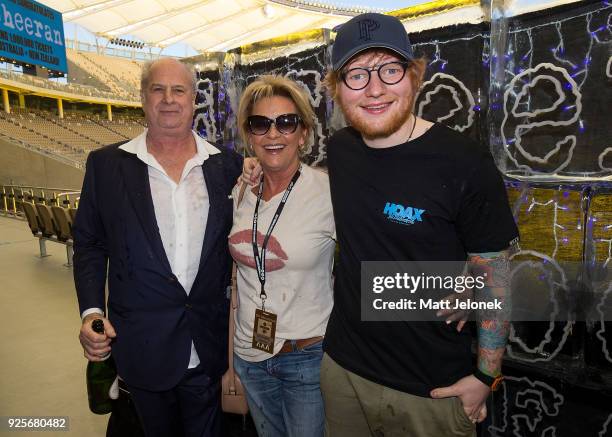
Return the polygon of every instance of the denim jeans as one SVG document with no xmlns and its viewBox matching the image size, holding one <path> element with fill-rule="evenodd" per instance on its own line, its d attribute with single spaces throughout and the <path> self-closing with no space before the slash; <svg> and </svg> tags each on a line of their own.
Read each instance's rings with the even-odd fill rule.
<svg viewBox="0 0 612 437">
<path fill-rule="evenodd" d="M 234 367 L 245 388 L 250 411 L 260 437 L 322 437 L 324 433 L 324 412 L 323 401 L 320 389 L 320 365 L 323 354 L 322 341 L 301 349 L 294 347 L 294 351 L 277 355 L 260 362 L 248 362 L 234 354 Z"/>
</svg>

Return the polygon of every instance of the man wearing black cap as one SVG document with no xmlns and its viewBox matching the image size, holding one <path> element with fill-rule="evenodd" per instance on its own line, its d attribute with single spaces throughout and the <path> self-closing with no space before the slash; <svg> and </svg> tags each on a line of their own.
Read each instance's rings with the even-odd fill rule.
<svg viewBox="0 0 612 437">
<path fill-rule="evenodd" d="M 335 133 L 328 145 L 328 161 L 332 198 L 340 248 L 340 256 L 335 283 L 334 307 L 325 337 L 321 385 L 325 401 L 327 434 L 332 437 L 391 436 L 475 436 L 475 423 L 485 419 L 487 395 L 501 382 L 501 364 L 508 333 L 508 323 L 489 320 L 478 322 L 478 364 L 472 364 L 471 335 L 445 322 L 362 322 L 360 313 L 361 261 L 467 261 L 489 272 L 488 291 L 503 299 L 507 283 L 509 253 L 516 244 L 518 232 L 509 208 L 503 182 L 489 152 L 453 130 L 417 117 L 412 111 L 427 62 L 415 58 L 404 25 L 394 17 L 368 13 L 353 18 L 341 27 L 334 43 L 332 56 L 333 68 L 326 78 L 326 85 L 350 126 Z M 399 205 L 410 214 L 405 221 L 394 219 L 392 209 Z"/>
</svg>

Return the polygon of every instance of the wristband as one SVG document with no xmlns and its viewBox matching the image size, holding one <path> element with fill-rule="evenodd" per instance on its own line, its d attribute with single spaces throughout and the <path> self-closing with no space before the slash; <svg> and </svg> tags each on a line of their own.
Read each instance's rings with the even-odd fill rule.
<svg viewBox="0 0 612 437">
<path fill-rule="evenodd" d="M 498 376 L 494 377 L 486 374 L 479 369 L 476 369 L 473 374 L 477 379 L 489 387 L 493 391 L 497 391 L 503 380 L 503 375 L 499 374 Z"/>
</svg>

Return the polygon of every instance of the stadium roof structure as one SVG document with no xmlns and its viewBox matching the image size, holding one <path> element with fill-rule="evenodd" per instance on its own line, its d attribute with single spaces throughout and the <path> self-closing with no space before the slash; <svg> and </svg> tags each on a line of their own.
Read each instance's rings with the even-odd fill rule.
<svg viewBox="0 0 612 437">
<path fill-rule="evenodd" d="M 353 16 L 366 10 L 332 6 L 305 1 L 272 0 L 70 0 L 41 0 L 45 4 L 63 13 L 64 22 L 72 22 L 81 26 L 98 36 L 110 39 L 128 35 L 149 45 L 162 48 L 179 42 L 187 44 L 197 51 L 224 51 L 243 45 L 291 33 L 319 28 L 332 28 Z"/>
<path fill-rule="evenodd" d="M 101 37 L 112 39 L 128 35 L 150 46 L 163 48 L 176 43 L 185 43 L 200 52 L 220 52 L 260 41 L 267 40 L 289 34 L 317 29 L 331 29 L 360 13 L 372 11 L 383 12 L 375 8 L 348 7 L 306 0 L 40 0 L 45 4 L 63 13 L 64 22 L 72 22 Z M 425 2 L 427 9 L 444 10 L 478 4 L 480 0 L 438 0 Z"/>
<path fill-rule="evenodd" d="M 62 13 L 64 22 L 72 22 L 103 38 L 110 40 L 127 36 L 148 46 L 163 48 L 178 43 L 186 44 L 199 52 L 223 52 L 241 46 L 316 29 L 332 29 L 358 14 L 365 12 L 384 12 L 374 7 L 351 7 L 315 0 L 39 0 L 44 4 Z M 411 1 L 412 6 L 386 13 L 396 16 L 406 23 L 410 22 L 410 31 L 418 31 L 453 24 L 482 21 L 484 17 L 480 0 L 423 0 L 416 3 Z M 577 1 L 573 0 L 505 0 L 510 12 L 514 14 Z M 336 0 L 347 4 L 351 0 Z"/>
</svg>

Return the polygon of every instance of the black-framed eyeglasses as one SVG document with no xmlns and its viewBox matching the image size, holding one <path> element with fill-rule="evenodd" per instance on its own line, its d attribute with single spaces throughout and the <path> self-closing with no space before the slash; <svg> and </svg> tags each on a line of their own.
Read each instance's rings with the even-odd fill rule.
<svg viewBox="0 0 612 437">
<path fill-rule="evenodd" d="M 374 68 L 352 68 L 342 73 L 341 76 L 347 87 L 353 90 L 360 90 L 366 87 L 369 83 L 371 79 L 371 74 L 375 71 L 382 82 L 388 85 L 396 84 L 404 78 L 406 71 L 410 64 L 409 62 L 403 62 L 396 61 L 392 62 L 386 63 Z"/>
<path fill-rule="evenodd" d="M 273 123 L 275 125 L 277 130 L 282 134 L 291 134 L 295 132 L 301 120 L 298 114 L 291 113 L 280 115 L 274 119 L 259 115 L 252 115 L 247 118 L 247 122 L 250 133 L 257 135 L 265 135 L 270 129 Z"/>
</svg>

